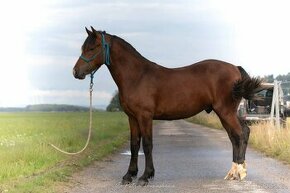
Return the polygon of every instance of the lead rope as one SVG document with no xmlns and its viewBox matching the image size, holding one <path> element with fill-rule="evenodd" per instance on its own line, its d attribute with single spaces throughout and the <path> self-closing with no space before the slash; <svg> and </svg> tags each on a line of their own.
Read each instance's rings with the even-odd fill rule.
<svg viewBox="0 0 290 193">
<path fill-rule="evenodd" d="M 89 128 L 87 140 L 85 145 L 80 151 L 76 152 L 69 152 L 65 151 L 54 145 L 50 143 L 48 144 L 58 151 L 64 154 L 69 155 L 76 155 L 82 153 L 87 147 L 89 143 L 91 137 L 92 123 L 92 101 L 93 85 L 94 85 L 93 81 L 95 70 L 92 74 L 91 72 L 91 79 L 89 91 L 90 99 L 90 106 L 89 115 L 90 113 L 89 117 L 90 121 L 89 119 Z"/>
</svg>

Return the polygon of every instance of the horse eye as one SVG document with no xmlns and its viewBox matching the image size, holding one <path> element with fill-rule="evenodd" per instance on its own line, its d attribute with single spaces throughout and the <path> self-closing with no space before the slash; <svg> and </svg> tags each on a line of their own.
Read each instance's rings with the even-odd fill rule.
<svg viewBox="0 0 290 193">
<path fill-rule="evenodd" d="M 96 48 L 91 48 L 88 50 L 92 51 Z"/>
</svg>

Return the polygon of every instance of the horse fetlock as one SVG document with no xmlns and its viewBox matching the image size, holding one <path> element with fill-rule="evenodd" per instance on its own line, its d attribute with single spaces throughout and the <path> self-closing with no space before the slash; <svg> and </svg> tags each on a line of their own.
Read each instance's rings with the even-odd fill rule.
<svg viewBox="0 0 290 193">
<path fill-rule="evenodd" d="M 141 178 L 143 177 L 146 178 L 150 178 L 148 179 L 153 178 L 154 178 L 155 173 L 155 169 L 154 168 L 152 169 L 146 169 L 144 173 Z"/>
<path fill-rule="evenodd" d="M 239 164 L 234 162 L 233 161 L 232 166 L 230 170 L 227 175 L 226 175 L 224 179 L 227 180 L 243 180 L 247 175 L 246 162 L 242 163 L 244 164 Z"/>
<path fill-rule="evenodd" d="M 128 174 L 129 174 L 133 177 L 137 176 L 138 172 L 138 169 L 136 168 L 132 169 L 130 168 L 128 172 Z"/>
<path fill-rule="evenodd" d="M 153 169 L 149 174 L 148 178 L 151 179 L 153 179 L 155 174 L 155 170 Z"/>
</svg>

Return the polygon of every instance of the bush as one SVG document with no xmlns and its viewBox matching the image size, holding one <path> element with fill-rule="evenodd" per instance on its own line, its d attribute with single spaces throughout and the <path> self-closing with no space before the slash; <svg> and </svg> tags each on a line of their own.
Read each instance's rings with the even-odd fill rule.
<svg viewBox="0 0 290 193">
<path fill-rule="evenodd" d="M 112 112 L 123 111 L 123 110 L 120 104 L 119 98 L 119 94 L 117 91 L 111 100 L 110 103 L 107 107 L 106 110 L 110 112 Z"/>
</svg>

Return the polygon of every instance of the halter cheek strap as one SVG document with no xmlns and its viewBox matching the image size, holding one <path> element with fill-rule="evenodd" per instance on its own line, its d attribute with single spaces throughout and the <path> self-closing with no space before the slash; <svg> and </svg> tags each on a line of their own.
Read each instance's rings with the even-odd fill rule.
<svg viewBox="0 0 290 193">
<path fill-rule="evenodd" d="M 100 35 L 102 35 L 102 44 L 103 48 L 105 55 L 104 53 L 105 61 L 105 65 L 109 66 L 110 64 L 110 47 L 108 41 L 107 43 L 104 36 L 105 32 L 104 32 Z"/>
</svg>

